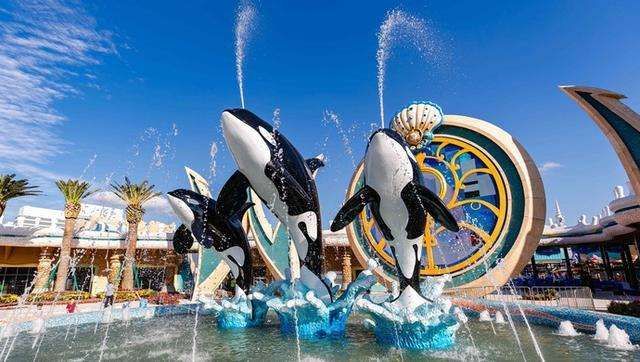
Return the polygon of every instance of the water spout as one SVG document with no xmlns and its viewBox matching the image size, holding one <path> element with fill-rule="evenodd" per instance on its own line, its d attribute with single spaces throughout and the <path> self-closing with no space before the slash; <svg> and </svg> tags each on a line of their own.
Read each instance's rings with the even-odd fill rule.
<svg viewBox="0 0 640 362">
<path fill-rule="evenodd" d="M 410 42 L 417 48 L 419 54 L 426 56 L 433 52 L 433 42 L 429 35 L 425 21 L 401 10 L 396 9 L 389 12 L 380 27 L 378 34 L 378 49 L 376 54 L 377 68 L 377 82 L 380 111 L 381 127 L 385 128 L 384 113 L 384 84 L 385 80 L 387 63 L 391 55 L 392 48 L 398 41 L 403 40 Z"/>
<path fill-rule="evenodd" d="M 239 89 L 242 108 L 245 108 L 243 82 L 243 69 L 246 47 L 252 31 L 254 29 L 254 25 L 257 12 L 254 6 L 249 3 L 244 3 L 239 7 L 236 18 L 235 37 L 236 37 L 235 44 L 236 67 L 237 79 Z"/>
<path fill-rule="evenodd" d="M 636 347 L 631 343 L 629 335 L 627 334 L 625 330 L 619 328 L 614 324 L 612 324 L 609 329 L 609 337 L 607 341 L 607 346 L 612 348 L 624 350 L 632 350 Z"/>
<path fill-rule="evenodd" d="M 603 320 L 599 319 L 596 323 L 595 325 L 596 331 L 594 337 L 595 340 L 603 341 L 607 341 L 609 338 L 609 332 L 605 325 Z"/>
<path fill-rule="evenodd" d="M 580 335 L 575 329 L 573 325 L 570 321 L 566 320 L 561 322 L 558 328 L 557 333 L 558 335 L 563 336 L 574 337 Z"/>
<path fill-rule="evenodd" d="M 484 322 L 491 322 L 492 320 L 491 316 L 488 310 L 483 310 L 479 315 L 479 321 Z"/>
</svg>

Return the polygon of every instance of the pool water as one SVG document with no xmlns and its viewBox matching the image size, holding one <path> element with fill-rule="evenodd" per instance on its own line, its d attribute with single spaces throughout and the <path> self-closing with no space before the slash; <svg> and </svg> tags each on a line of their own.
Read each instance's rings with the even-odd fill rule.
<svg viewBox="0 0 640 362">
<path fill-rule="evenodd" d="M 150 360 L 159 361 L 194 360 L 291 361 L 299 360 L 336 361 L 350 360 L 365 361 L 462 360 L 511 361 L 524 360 L 509 324 L 494 324 L 495 332 L 489 322 L 469 321 L 469 331 L 463 326 L 459 329 L 457 345 L 447 351 L 412 352 L 382 347 L 377 344 L 371 331 L 364 325 L 362 316 L 351 316 L 345 338 L 295 342 L 296 338 L 280 334 L 277 318 L 270 314 L 264 328 L 233 331 L 219 331 L 215 325 L 215 319 L 210 316 L 199 316 L 194 335 L 194 315 L 159 317 L 149 320 L 138 320 L 108 324 L 91 324 L 47 329 L 42 338 L 34 342 L 36 336 L 26 333 L 1 341 L 0 348 L 5 347 L 3 361 L 11 347 L 8 361 L 56 361 L 61 360 L 78 361 L 82 360 L 93 361 L 99 360 L 102 352 L 102 360 Z M 625 351 L 608 348 L 606 344 L 594 341 L 590 335 L 582 335 L 575 337 L 564 337 L 556 335 L 553 330 L 543 327 L 531 326 L 547 361 L 640 360 L 640 349 Z M 534 361 L 538 359 L 527 329 L 523 324 L 516 324 L 516 330 L 521 341 L 525 360 Z"/>
</svg>

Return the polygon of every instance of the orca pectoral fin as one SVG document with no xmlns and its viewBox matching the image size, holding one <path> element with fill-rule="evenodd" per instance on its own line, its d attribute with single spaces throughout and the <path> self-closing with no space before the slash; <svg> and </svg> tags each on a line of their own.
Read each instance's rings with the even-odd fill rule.
<svg viewBox="0 0 640 362">
<path fill-rule="evenodd" d="M 216 205 L 216 211 L 219 216 L 229 218 L 236 216 L 242 216 L 247 209 L 253 204 L 248 205 L 248 197 L 247 188 L 251 187 L 248 180 L 240 171 L 236 171 L 226 182 L 219 193 Z"/>
<path fill-rule="evenodd" d="M 321 167 L 325 166 L 325 156 L 322 154 L 317 155 L 319 156 L 305 160 L 306 165 L 308 166 L 310 170 L 313 177 L 315 177 L 317 170 Z"/>
<path fill-rule="evenodd" d="M 265 166 L 265 174 L 272 182 L 276 188 L 279 195 L 280 195 L 281 199 L 287 195 L 289 195 L 295 199 L 304 200 L 310 200 L 310 197 L 303 187 L 298 182 L 279 162 L 272 160 Z"/>
<path fill-rule="evenodd" d="M 193 246 L 194 239 L 191 233 L 187 227 L 182 223 L 175 232 L 173 238 L 173 248 L 175 252 L 179 254 L 183 254 L 187 253 L 189 249 Z"/>
<path fill-rule="evenodd" d="M 379 199 L 378 193 L 367 185 L 362 188 L 346 201 L 335 217 L 330 228 L 333 232 L 337 231 L 343 228 L 353 221 L 366 205 L 367 204 Z"/>
<path fill-rule="evenodd" d="M 458 223 L 439 197 L 434 193 L 422 185 L 415 184 L 414 190 L 419 198 L 420 198 L 425 209 L 429 214 L 433 216 L 435 220 L 448 229 L 457 233 L 460 229 Z"/>
</svg>

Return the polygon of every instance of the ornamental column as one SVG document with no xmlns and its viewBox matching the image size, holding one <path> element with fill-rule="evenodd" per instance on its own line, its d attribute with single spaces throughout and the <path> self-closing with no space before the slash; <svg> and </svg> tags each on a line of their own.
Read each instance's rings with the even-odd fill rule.
<svg viewBox="0 0 640 362">
<path fill-rule="evenodd" d="M 563 249 L 566 267 L 566 273 L 567 279 L 573 279 L 572 269 L 571 264 L 571 259 L 569 258 L 568 249 L 566 246 Z"/>
<path fill-rule="evenodd" d="M 342 288 L 343 290 L 347 288 L 347 287 L 352 281 L 351 259 L 350 254 L 348 248 L 345 248 L 345 250 L 343 254 L 342 263 L 342 276 L 343 274 L 342 283 Z"/>
<path fill-rule="evenodd" d="M 109 259 L 109 270 L 108 281 L 112 283 L 117 289 L 119 285 L 121 278 L 121 274 L 122 263 L 120 259 L 122 255 L 118 252 L 114 252 Z"/>
<path fill-rule="evenodd" d="M 45 247 L 41 248 L 41 252 L 39 258 L 37 269 L 37 273 L 35 277 L 33 292 L 42 292 L 46 291 L 47 286 L 47 282 L 50 276 L 52 268 L 52 257 L 51 248 Z"/>
<path fill-rule="evenodd" d="M 171 250 L 167 250 L 165 258 L 165 283 L 167 290 L 171 292 L 175 291 L 175 287 L 174 283 L 175 275 L 177 274 L 179 263 L 182 259 Z"/>
</svg>

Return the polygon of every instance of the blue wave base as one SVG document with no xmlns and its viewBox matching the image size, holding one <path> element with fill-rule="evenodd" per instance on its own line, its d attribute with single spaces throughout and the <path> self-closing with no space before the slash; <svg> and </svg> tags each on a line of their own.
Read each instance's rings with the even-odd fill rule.
<svg viewBox="0 0 640 362">
<path fill-rule="evenodd" d="M 358 277 L 336 301 L 327 305 L 316 297 L 313 293 L 300 283 L 294 283 L 290 281 L 284 281 L 279 288 L 282 296 L 274 297 L 266 303 L 275 310 L 280 321 L 281 333 L 289 335 L 294 335 L 301 339 L 310 340 L 319 339 L 331 336 L 342 336 L 346 328 L 346 323 L 356 300 L 376 282 L 376 278 L 368 271 L 363 271 Z"/>
<path fill-rule="evenodd" d="M 219 304 L 212 299 L 206 298 L 203 301 L 205 310 L 213 310 L 216 315 L 218 329 L 237 329 L 258 327 L 263 325 L 266 318 L 268 307 L 263 292 L 269 289 L 262 286 L 260 286 L 247 297 L 242 289 L 236 287 L 234 298 L 229 299 L 225 299 Z"/>
<path fill-rule="evenodd" d="M 392 346 L 398 348 L 416 350 L 436 350 L 447 349 L 455 344 L 456 332 L 459 326 L 454 317 L 446 318 L 442 320 L 436 325 L 426 325 L 422 322 L 404 323 L 399 323 L 377 316 L 372 316 L 375 322 L 374 333 L 378 342 L 383 345 Z"/>
<path fill-rule="evenodd" d="M 387 302 L 377 303 L 368 298 L 364 298 L 358 301 L 356 306 L 359 310 L 372 318 L 368 324 L 372 326 L 374 333 L 379 344 L 405 349 L 416 350 L 436 350 L 447 349 L 455 344 L 456 332 L 460 325 L 455 315 L 451 313 L 451 300 L 441 297 L 445 283 L 449 280 L 447 276 L 436 278 L 426 278 L 421 286 L 422 296 L 414 291 L 411 287 L 407 287 L 393 302 Z"/>
<path fill-rule="evenodd" d="M 216 316 L 218 328 L 223 329 L 233 329 L 250 328 L 262 326 L 264 323 L 268 309 L 266 303 L 262 301 L 257 301 L 253 300 L 250 304 L 250 308 L 248 311 L 244 310 L 239 310 L 235 308 L 224 308 L 218 311 L 217 318 Z"/>
</svg>

